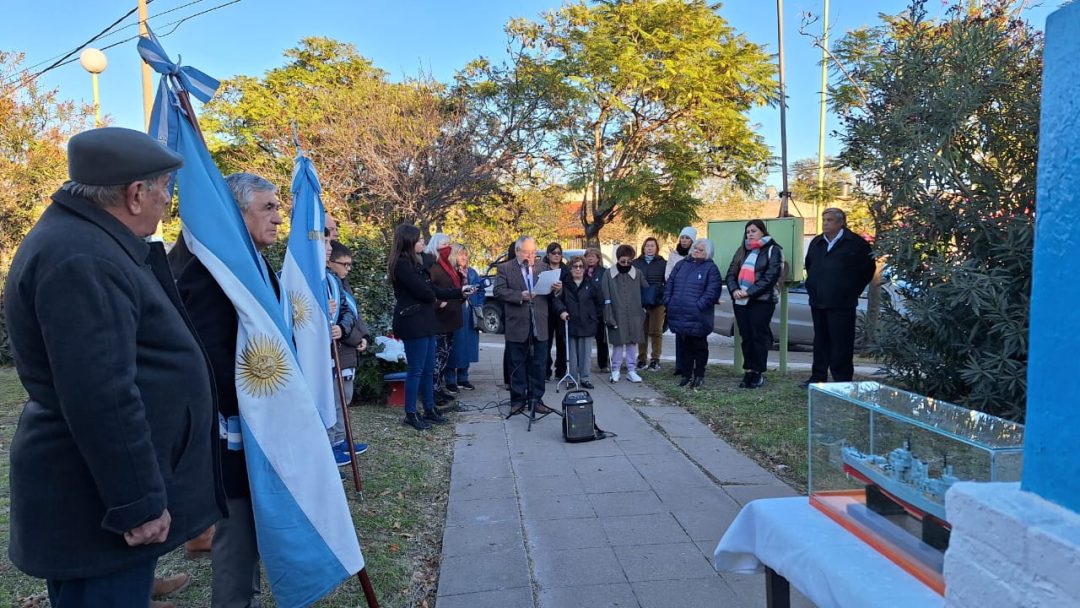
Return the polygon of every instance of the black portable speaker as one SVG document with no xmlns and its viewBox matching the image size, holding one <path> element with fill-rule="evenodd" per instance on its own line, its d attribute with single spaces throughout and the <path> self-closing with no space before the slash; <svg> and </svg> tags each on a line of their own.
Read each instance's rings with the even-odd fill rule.
<svg viewBox="0 0 1080 608">
<path fill-rule="evenodd" d="M 572 390 L 567 393 L 562 401 L 563 413 L 563 434 L 566 442 L 582 442 L 594 440 L 603 437 L 602 431 L 596 426 L 592 399 L 590 393 L 584 390 Z"/>
</svg>

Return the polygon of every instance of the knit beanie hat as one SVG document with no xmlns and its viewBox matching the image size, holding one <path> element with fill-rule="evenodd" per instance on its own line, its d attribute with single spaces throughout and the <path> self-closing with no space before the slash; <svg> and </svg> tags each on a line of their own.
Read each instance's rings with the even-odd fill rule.
<svg viewBox="0 0 1080 608">
<path fill-rule="evenodd" d="M 679 235 L 680 239 L 684 236 L 689 237 L 694 242 L 697 238 L 697 231 L 693 226 L 688 226 L 683 228 Z"/>
</svg>

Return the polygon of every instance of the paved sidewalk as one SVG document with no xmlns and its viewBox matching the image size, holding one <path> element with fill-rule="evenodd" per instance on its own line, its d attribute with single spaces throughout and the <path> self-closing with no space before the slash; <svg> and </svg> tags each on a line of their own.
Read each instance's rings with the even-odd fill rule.
<svg viewBox="0 0 1080 608">
<path fill-rule="evenodd" d="M 504 421 L 495 409 L 459 414 L 437 602 L 437 608 L 589 608 L 616 607 L 669 608 L 765 606 L 763 577 L 719 574 L 711 567 L 712 552 L 726 527 L 745 503 L 756 498 L 794 495 L 792 490 L 764 469 L 729 446 L 683 409 L 665 404 L 650 387 L 625 381 L 612 385 L 595 373 L 594 407 L 599 426 L 619 436 L 583 444 L 566 444 L 561 437 L 561 419 L 554 414 L 534 424 L 531 432 L 526 431 L 528 420 L 520 415 Z M 501 350 L 488 342 L 502 337 L 483 338 L 481 361 L 470 369 L 477 391 L 460 394 L 462 404 L 482 406 L 509 396 L 494 384 L 501 381 Z M 562 394 L 549 382 L 545 402 L 554 408 L 561 403 Z"/>
</svg>

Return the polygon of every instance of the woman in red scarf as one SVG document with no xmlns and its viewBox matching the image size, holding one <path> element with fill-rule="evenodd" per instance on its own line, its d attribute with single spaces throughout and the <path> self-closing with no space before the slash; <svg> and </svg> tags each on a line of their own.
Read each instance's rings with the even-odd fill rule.
<svg viewBox="0 0 1080 608">
<path fill-rule="evenodd" d="M 745 226 L 745 240 L 735 253 L 726 276 L 726 284 L 732 296 L 734 313 L 742 341 L 745 374 L 738 386 L 746 388 L 757 388 L 764 385 L 768 350 L 772 343 L 771 321 L 778 297 L 777 285 L 783 274 L 783 259 L 781 247 L 771 239 L 763 220 L 755 219 L 747 222 Z"/>
<path fill-rule="evenodd" d="M 434 303 L 437 324 L 436 343 L 436 356 L 434 374 L 435 399 L 437 405 L 448 403 L 456 396 L 456 392 L 450 392 L 447 388 L 445 371 L 452 348 L 454 335 L 463 325 L 462 299 L 438 300 Z M 431 238 L 424 252 L 432 257 L 433 261 L 429 269 L 433 285 L 438 288 L 449 289 L 461 289 L 462 279 L 450 258 L 452 247 L 451 239 L 443 233 L 436 233 Z"/>
</svg>

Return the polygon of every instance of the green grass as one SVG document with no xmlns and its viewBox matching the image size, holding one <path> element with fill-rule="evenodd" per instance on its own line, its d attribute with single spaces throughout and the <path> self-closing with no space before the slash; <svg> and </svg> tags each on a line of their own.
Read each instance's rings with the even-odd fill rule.
<svg viewBox="0 0 1080 608">
<path fill-rule="evenodd" d="M 798 491 L 805 492 L 807 480 L 807 391 L 797 385 L 806 378 L 805 372 L 790 373 L 785 377 L 776 372 L 768 373 L 765 388 L 749 390 L 737 387 L 743 373 L 728 366 L 709 366 L 705 385 L 695 392 L 677 386 L 679 379 L 666 372 L 642 375 L 653 388 L 694 414 L 731 445 L 774 473 Z"/>
<path fill-rule="evenodd" d="M 371 581 L 381 605 L 389 608 L 410 607 L 434 604 L 452 459 L 453 428 L 450 424 L 421 434 L 400 424 L 401 411 L 370 405 L 351 408 L 352 426 L 357 439 L 373 446 L 360 459 L 365 501 L 356 496 L 350 468 L 341 469 L 346 477 L 344 482 Z M 0 607 L 23 605 L 23 598 L 45 591 L 44 581 L 23 575 L 8 561 L 8 449 L 25 396 L 13 368 L 0 368 L 0 540 L 5 550 L 0 557 Z M 158 575 L 187 571 L 194 577 L 191 586 L 173 599 L 179 607 L 190 608 L 209 606 L 211 573 L 209 560 L 186 561 L 182 547 L 159 560 Z M 359 582 L 353 577 L 315 606 L 326 608 L 349 608 L 365 605 Z M 265 577 L 263 583 L 263 606 L 274 606 Z"/>
</svg>

